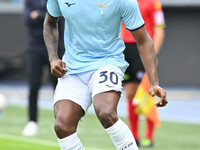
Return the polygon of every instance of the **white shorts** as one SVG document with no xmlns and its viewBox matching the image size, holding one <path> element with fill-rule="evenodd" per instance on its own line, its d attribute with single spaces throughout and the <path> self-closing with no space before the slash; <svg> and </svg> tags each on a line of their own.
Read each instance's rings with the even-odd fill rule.
<svg viewBox="0 0 200 150">
<path fill-rule="evenodd" d="M 54 94 L 54 105 L 57 101 L 62 100 L 70 100 L 80 105 L 83 109 L 86 112 L 90 105 L 91 105 L 93 97 L 97 94 L 108 91 L 112 91 L 112 90 L 116 91 L 120 93 L 122 92 L 122 82 L 124 74 L 120 69 L 116 67 L 111 65 L 107 65 L 97 70 L 79 74 L 67 75 L 63 77 L 58 79 L 58 83 Z"/>
</svg>

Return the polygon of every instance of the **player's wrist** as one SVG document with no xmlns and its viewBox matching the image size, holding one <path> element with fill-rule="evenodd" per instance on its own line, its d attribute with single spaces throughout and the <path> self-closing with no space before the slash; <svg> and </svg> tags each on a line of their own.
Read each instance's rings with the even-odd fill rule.
<svg viewBox="0 0 200 150">
<path fill-rule="evenodd" d="M 150 86 L 153 87 L 159 86 L 159 82 L 160 81 L 156 80 L 152 82 L 150 82 Z"/>
<path fill-rule="evenodd" d="M 59 59 L 58 56 L 50 56 L 49 58 L 49 62 L 51 62 Z"/>
</svg>

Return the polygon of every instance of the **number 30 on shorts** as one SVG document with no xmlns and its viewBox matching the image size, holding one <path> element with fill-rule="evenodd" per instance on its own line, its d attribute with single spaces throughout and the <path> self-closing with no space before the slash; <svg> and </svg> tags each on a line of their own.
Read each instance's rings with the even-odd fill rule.
<svg viewBox="0 0 200 150">
<path fill-rule="evenodd" d="M 104 71 L 100 72 L 100 78 L 102 78 L 101 82 L 100 80 L 99 83 L 103 83 L 107 81 L 108 80 L 110 80 L 110 82 L 116 85 L 118 84 L 118 75 L 115 73 L 113 72 Z"/>
</svg>

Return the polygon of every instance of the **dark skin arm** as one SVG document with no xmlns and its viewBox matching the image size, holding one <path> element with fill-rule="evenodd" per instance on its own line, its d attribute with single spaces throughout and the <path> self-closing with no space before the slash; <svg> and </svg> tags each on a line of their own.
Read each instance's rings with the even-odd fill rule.
<svg viewBox="0 0 200 150">
<path fill-rule="evenodd" d="M 47 48 L 49 59 L 49 60 L 51 68 L 51 74 L 54 76 L 59 78 L 64 76 L 64 75 L 67 71 L 65 63 L 61 60 L 59 58 L 57 53 L 58 47 L 58 38 L 59 40 L 58 31 L 58 22 L 59 18 L 56 18 L 51 16 L 47 13 L 45 17 L 44 24 L 44 32 L 43 30 L 44 40 Z"/>
<path fill-rule="evenodd" d="M 146 71 L 150 82 L 150 87 L 149 94 L 152 96 L 156 96 L 160 97 L 160 101 L 156 103 L 157 108 L 158 107 L 162 107 L 165 106 L 168 102 L 167 100 L 166 91 L 162 89 L 159 85 L 158 77 L 157 72 L 157 60 L 154 45 L 153 41 L 150 37 L 146 31 L 145 27 L 144 26 L 138 29 L 139 30 L 131 31 L 131 32 L 135 39 L 139 50 L 140 56 Z"/>
</svg>

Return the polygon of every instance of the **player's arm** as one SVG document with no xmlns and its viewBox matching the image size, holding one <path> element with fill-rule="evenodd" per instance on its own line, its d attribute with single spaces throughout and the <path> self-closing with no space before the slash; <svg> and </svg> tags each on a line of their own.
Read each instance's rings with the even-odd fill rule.
<svg viewBox="0 0 200 150">
<path fill-rule="evenodd" d="M 152 1 L 151 5 L 153 22 L 154 26 L 153 24 L 154 35 L 153 38 L 156 54 L 159 52 L 163 42 L 165 34 L 165 20 L 163 11 L 162 6 L 160 2 L 160 0 L 154 0 L 156 1 Z"/>
<path fill-rule="evenodd" d="M 59 37 L 58 32 L 58 22 L 59 18 L 50 16 L 48 13 L 47 13 L 45 17 L 44 24 L 44 31 L 43 29 L 44 40 L 47 48 L 49 59 L 50 64 L 51 68 L 51 73 L 56 77 L 61 77 L 65 74 L 67 70 L 65 66 L 65 63 L 58 58 L 57 50 L 58 48 L 58 41 Z"/>
<path fill-rule="evenodd" d="M 155 49 L 156 54 L 159 52 L 161 47 L 164 40 L 165 33 L 165 29 L 162 27 L 155 27 L 154 30 L 154 37 L 153 38 Z"/>
<path fill-rule="evenodd" d="M 148 75 L 151 87 L 150 88 L 150 92 L 149 90 L 150 95 L 155 96 L 155 95 L 161 98 L 159 102 L 155 104 L 159 107 L 165 106 L 168 103 L 165 90 L 164 90 L 159 86 L 158 75 L 157 77 L 156 57 L 153 40 L 151 39 L 146 30 L 144 26 L 136 30 L 131 31 L 131 32 L 135 39 L 139 50 L 140 56 L 146 71 Z"/>
</svg>

